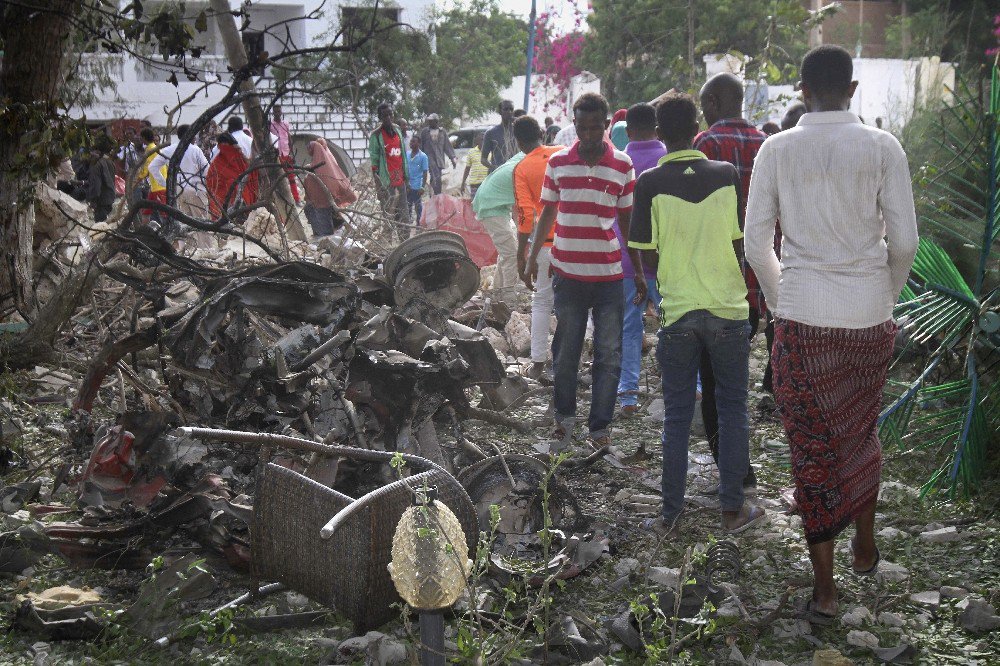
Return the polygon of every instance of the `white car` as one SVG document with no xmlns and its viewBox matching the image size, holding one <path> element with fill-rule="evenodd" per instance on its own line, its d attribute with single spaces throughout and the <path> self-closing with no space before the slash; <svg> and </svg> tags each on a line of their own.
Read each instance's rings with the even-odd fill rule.
<svg viewBox="0 0 1000 666">
<path fill-rule="evenodd" d="M 461 196 L 459 191 L 466 166 L 466 161 L 469 150 L 473 147 L 477 134 L 487 131 L 493 126 L 486 125 L 482 126 L 464 127 L 450 132 L 449 137 L 455 151 L 457 166 L 453 169 L 448 165 L 443 172 L 443 193 Z"/>
</svg>

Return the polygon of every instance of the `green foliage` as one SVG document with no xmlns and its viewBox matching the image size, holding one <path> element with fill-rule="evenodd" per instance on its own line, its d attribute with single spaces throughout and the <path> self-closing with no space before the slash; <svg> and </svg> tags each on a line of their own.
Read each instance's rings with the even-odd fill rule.
<svg viewBox="0 0 1000 666">
<path fill-rule="evenodd" d="M 798 64 L 807 49 L 810 14 L 798 0 L 719 0 L 695 2 L 693 16 L 694 38 L 694 63 L 689 61 L 688 3 L 651 0 L 594 0 L 592 13 L 588 19 L 591 31 L 584 49 L 583 66 L 601 77 L 605 93 L 615 107 L 651 99 L 670 88 L 693 91 L 704 78 L 702 56 L 711 53 L 729 53 L 749 56 L 748 71 L 752 78 L 762 77 L 773 83 L 787 83 L 796 80 Z"/>
<path fill-rule="evenodd" d="M 880 434 L 885 441 L 907 449 L 925 448 L 941 452 L 941 462 L 924 486 L 924 494 L 943 488 L 951 495 L 974 493 L 987 465 L 988 453 L 1000 428 L 1000 382 L 986 361 L 997 352 L 998 340 L 985 329 L 983 322 L 1000 311 L 1000 287 L 996 278 L 997 237 L 1000 232 L 1000 71 L 994 63 L 990 96 L 987 101 L 963 87 L 954 104 L 939 112 L 934 120 L 922 127 L 934 144 L 934 156 L 914 174 L 916 202 L 923 235 L 912 268 L 911 281 L 895 311 L 913 343 L 930 350 L 923 368 L 914 381 L 893 383 L 899 393 L 880 418 Z M 957 362 L 961 369 L 957 376 L 942 369 Z"/>
<path fill-rule="evenodd" d="M 479 116 L 494 109 L 499 100 L 497 95 L 523 67 L 523 49 L 527 35 L 527 24 L 512 14 L 501 10 L 498 0 L 473 0 L 468 3 L 434 11 L 430 18 L 433 34 L 429 35 L 407 26 L 395 26 L 386 16 L 377 16 L 362 29 L 356 27 L 347 38 L 356 38 L 374 26 L 374 36 L 355 52 L 331 54 L 312 59 L 317 71 L 306 80 L 324 90 L 333 104 L 353 109 L 360 115 L 374 117 L 379 102 L 393 103 L 399 117 L 415 119 L 432 112 L 440 114 L 446 126 L 453 119 Z"/>
<path fill-rule="evenodd" d="M 945 61 L 958 62 L 973 68 L 990 64 L 991 59 L 986 56 L 987 49 L 995 45 L 989 30 L 997 5 L 987 0 L 968 0 L 964 2 L 951 2 L 947 0 L 908 0 L 908 15 L 894 17 L 885 33 L 886 49 L 885 57 L 906 59 L 927 56 L 939 56 Z"/>
</svg>

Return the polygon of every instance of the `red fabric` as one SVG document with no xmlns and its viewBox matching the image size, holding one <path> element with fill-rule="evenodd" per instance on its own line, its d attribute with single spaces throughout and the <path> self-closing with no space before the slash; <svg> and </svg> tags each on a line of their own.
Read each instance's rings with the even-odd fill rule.
<svg viewBox="0 0 1000 666">
<path fill-rule="evenodd" d="M 146 197 L 146 199 L 160 203 L 166 204 L 166 189 L 153 192 L 149 192 Z M 141 212 L 144 216 L 149 216 L 158 211 L 154 211 L 154 209 L 148 208 L 144 208 Z"/>
<path fill-rule="evenodd" d="M 617 122 L 626 120 L 627 110 L 623 108 L 618 110 L 613 114 L 612 119 L 610 124 L 612 128 Z"/>
<path fill-rule="evenodd" d="M 742 119 L 725 119 L 716 122 L 707 130 L 696 136 L 693 145 L 694 149 L 701 151 L 711 160 L 731 162 L 736 168 L 741 181 L 740 204 L 740 213 L 741 227 L 745 214 L 753 165 L 757 154 L 767 135 Z M 755 274 L 749 266 L 744 265 L 744 275 L 748 290 L 747 300 L 756 310 L 762 319 L 766 316 L 767 307 L 763 292 Z"/>
<path fill-rule="evenodd" d="M 383 127 L 381 130 L 385 149 L 386 159 L 386 165 L 389 176 L 391 186 L 396 187 L 404 185 L 403 156 L 400 136 L 394 132 L 390 135 Z"/>
<path fill-rule="evenodd" d="M 790 448 L 796 500 L 799 508 L 807 541 L 812 544 L 832 539 L 851 523 L 864 508 L 877 499 L 880 479 L 881 451 L 877 428 L 888 364 L 892 356 L 896 327 L 892 320 L 866 329 L 827 328 L 810 326 L 789 320 L 776 319 L 774 327 L 775 337 L 772 354 L 774 395 L 780 409 Z"/>
<path fill-rule="evenodd" d="M 346 176 L 328 147 L 324 139 L 318 138 L 308 144 L 310 159 L 309 168 L 313 170 L 312 174 L 308 175 L 304 181 L 305 194 L 307 202 L 318 208 L 327 208 L 334 204 L 341 207 L 349 205 L 357 201 L 357 195 L 350 186 L 350 179 Z"/>
<path fill-rule="evenodd" d="M 219 143 L 219 152 L 208 167 L 206 181 L 211 216 L 216 219 L 220 217 L 223 210 L 235 206 L 240 187 L 233 185 L 239 177 L 248 171 L 249 163 L 238 146 Z M 257 173 L 252 171 L 242 182 L 242 202 L 251 205 L 257 199 Z"/>
<path fill-rule="evenodd" d="M 449 231 L 459 234 L 465 242 L 471 259 L 481 268 L 496 263 L 498 254 L 491 238 L 473 212 L 471 200 L 458 198 L 441 193 L 430 198 L 423 206 L 423 217 L 420 223 L 430 229 Z"/>
<path fill-rule="evenodd" d="M 284 156 L 279 156 L 279 162 L 285 166 L 284 170 L 287 175 L 291 192 L 294 199 L 295 203 L 300 203 L 300 198 L 295 171 L 290 167 L 294 166 L 294 159 L 290 156 L 286 155 Z"/>
</svg>

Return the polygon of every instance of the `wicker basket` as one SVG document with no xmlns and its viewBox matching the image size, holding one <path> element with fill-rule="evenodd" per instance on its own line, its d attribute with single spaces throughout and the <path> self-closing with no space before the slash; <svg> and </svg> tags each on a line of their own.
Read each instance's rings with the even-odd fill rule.
<svg viewBox="0 0 1000 666">
<path fill-rule="evenodd" d="M 427 460 L 414 456 L 405 456 L 408 468 L 419 473 L 373 491 L 356 500 L 286 468 L 270 463 L 264 465 L 259 478 L 252 523 L 252 569 L 255 579 L 279 581 L 315 601 L 335 609 L 353 622 L 359 633 L 382 625 L 399 613 L 391 605 L 400 601 L 387 570 L 394 532 L 402 514 L 413 502 L 413 489 L 425 484 L 437 487 L 439 498 L 455 513 L 462 525 L 468 543 L 474 547 L 478 540 L 478 525 L 475 510 L 464 488 L 446 471 Z M 393 453 L 328 446 L 338 456 L 367 460 L 390 460 Z M 322 538 L 321 529 L 330 522 L 334 528 L 330 538 Z"/>
</svg>

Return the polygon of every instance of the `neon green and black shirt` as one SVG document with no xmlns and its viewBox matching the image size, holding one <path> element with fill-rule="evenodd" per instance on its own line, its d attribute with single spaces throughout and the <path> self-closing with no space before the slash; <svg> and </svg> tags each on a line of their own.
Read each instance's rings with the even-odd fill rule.
<svg viewBox="0 0 1000 666">
<path fill-rule="evenodd" d="M 636 182 L 628 246 L 632 248 L 658 251 L 657 287 L 661 295 L 661 326 L 667 327 L 689 311 L 706 310 L 721 318 L 739 320 L 748 319 L 747 290 L 733 242 L 743 237 L 739 217 L 739 177 L 735 168 L 727 162 L 710 161 L 699 150 L 684 150 L 671 153 L 661 159 L 658 166 L 643 173 Z"/>
</svg>

